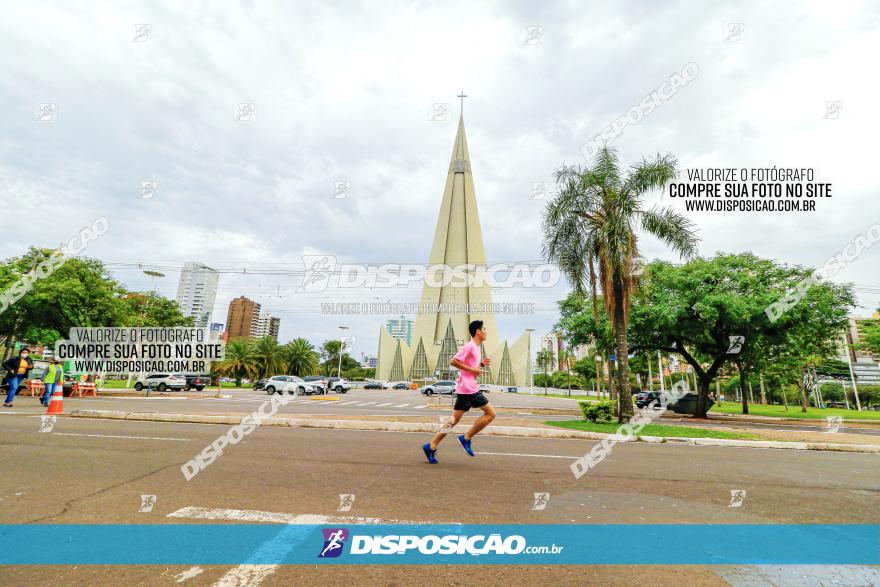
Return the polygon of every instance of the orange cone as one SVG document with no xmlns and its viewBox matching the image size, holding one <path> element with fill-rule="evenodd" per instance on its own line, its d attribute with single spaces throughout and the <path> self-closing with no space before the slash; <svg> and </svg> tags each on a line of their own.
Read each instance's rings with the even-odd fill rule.
<svg viewBox="0 0 880 587">
<path fill-rule="evenodd" d="M 53 393 L 50 404 L 46 413 L 47 414 L 63 414 L 63 390 L 61 385 L 57 385 Z"/>
</svg>

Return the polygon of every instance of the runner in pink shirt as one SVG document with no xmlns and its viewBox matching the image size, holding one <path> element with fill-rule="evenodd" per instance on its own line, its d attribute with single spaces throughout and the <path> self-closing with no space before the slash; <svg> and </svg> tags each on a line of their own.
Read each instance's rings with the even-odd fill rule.
<svg viewBox="0 0 880 587">
<path fill-rule="evenodd" d="M 456 399 L 452 416 L 430 442 L 422 446 L 429 463 L 434 464 L 439 463 L 436 457 L 437 447 L 447 434 L 444 429 L 451 430 L 471 407 L 478 408 L 484 412 L 466 433 L 457 438 L 465 451 L 471 456 L 475 456 L 471 446 L 472 438 L 494 420 L 496 412 L 486 397 L 478 390 L 477 379 L 482 372 L 481 367 L 489 365 L 490 359 L 481 357 L 481 344 L 487 336 L 481 320 L 470 322 L 469 331 L 472 339 L 462 347 L 450 361 L 450 365 L 460 370 L 456 391 Z"/>
</svg>

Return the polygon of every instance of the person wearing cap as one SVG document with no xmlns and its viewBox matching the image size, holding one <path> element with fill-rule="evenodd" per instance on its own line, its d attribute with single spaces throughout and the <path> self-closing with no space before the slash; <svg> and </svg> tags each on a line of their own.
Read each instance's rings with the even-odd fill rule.
<svg viewBox="0 0 880 587">
<path fill-rule="evenodd" d="M 29 371 L 34 368 L 34 363 L 29 357 L 29 348 L 22 348 L 19 353 L 19 357 L 12 357 L 3 363 L 2 367 L 8 371 L 6 376 L 9 390 L 3 407 L 13 407 L 13 402 L 21 383 L 27 376 Z"/>
<path fill-rule="evenodd" d="M 43 377 L 43 381 L 45 386 L 45 393 L 41 397 L 41 402 L 43 406 L 48 407 L 51 401 L 54 391 L 58 385 L 63 386 L 64 377 L 63 366 L 58 358 L 54 357 Z"/>
</svg>

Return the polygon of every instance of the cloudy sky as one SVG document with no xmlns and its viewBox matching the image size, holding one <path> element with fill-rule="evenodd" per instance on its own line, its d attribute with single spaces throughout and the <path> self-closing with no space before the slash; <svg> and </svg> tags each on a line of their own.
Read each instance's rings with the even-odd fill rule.
<svg viewBox="0 0 880 587">
<path fill-rule="evenodd" d="M 111 228 L 84 253 L 101 259 L 129 288 L 150 289 L 153 283 L 137 266 L 157 268 L 167 274 L 156 284 L 163 295 L 174 297 L 180 265 L 194 259 L 223 271 L 213 321 L 224 322 L 229 299 L 245 294 L 282 319 L 281 341 L 302 335 L 319 344 L 347 324 L 356 338 L 354 356 L 376 352 L 378 326 L 389 316 L 329 316 L 321 314 L 321 301 L 418 301 L 419 287 L 296 294 L 306 254 L 332 254 L 341 263 L 422 263 L 427 260 L 459 113 L 457 93 L 466 91 L 465 117 L 486 251 L 490 263 L 540 260 L 540 212 L 546 200 L 533 198 L 533 183 L 548 182 L 561 163 L 584 163 L 580 147 L 691 62 L 699 66 L 697 77 L 613 140 L 626 164 L 660 152 L 677 155 L 680 167 L 790 167 L 815 169 L 816 180 L 833 184 L 831 199 L 819 201 L 815 213 L 690 212 L 699 229 L 701 254 L 747 251 L 786 262 L 818 266 L 880 219 L 874 143 L 880 132 L 876 103 L 880 82 L 872 72 L 880 46 L 880 8 L 869 3 L 689 2 L 533 2 L 207 3 L 18 3 L 6 6 L 0 26 L 0 104 L 0 210 L 4 219 L 0 257 L 19 255 L 30 245 L 57 246 L 102 215 Z M 535 302 L 534 315 L 499 317 L 500 334 L 512 338 L 528 326 L 545 333 L 557 319 L 554 302 L 568 289 L 562 282 L 556 288 L 499 290 L 495 300 Z M 834 278 L 857 284 L 862 316 L 880 305 L 880 248 L 877 244 Z M 674 259 L 653 240 L 641 240 L 646 257 Z M 239 104 L 254 104 L 256 114 L 250 122 L 235 119 Z M 657 193 L 646 204 L 683 205 Z M 332 198 L 339 181 L 351 184 L 344 198 Z M 146 181 L 157 182 L 151 198 L 140 197 Z M 436 104 L 449 104 L 448 116 L 438 116 Z M 40 104 L 54 109 L 40 120 Z"/>
</svg>

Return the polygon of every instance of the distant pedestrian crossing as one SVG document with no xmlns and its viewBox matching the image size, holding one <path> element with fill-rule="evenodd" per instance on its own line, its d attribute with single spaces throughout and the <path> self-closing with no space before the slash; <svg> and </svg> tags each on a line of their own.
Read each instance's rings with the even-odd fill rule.
<svg viewBox="0 0 880 587">
<path fill-rule="evenodd" d="M 426 409 L 429 405 L 406 402 L 402 403 L 390 402 L 384 402 L 359 400 L 337 401 L 325 401 L 312 399 L 308 397 L 295 396 L 295 398 L 289 400 L 286 405 L 305 404 L 315 405 L 323 407 L 344 406 L 351 407 L 380 408 L 397 408 L 420 409 Z M 268 400 L 264 397 L 239 397 L 237 398 L 230 398 L 224 401 L 233 402 L 262 403 Z"/>
</svg>

